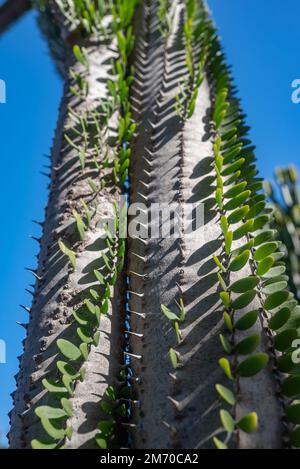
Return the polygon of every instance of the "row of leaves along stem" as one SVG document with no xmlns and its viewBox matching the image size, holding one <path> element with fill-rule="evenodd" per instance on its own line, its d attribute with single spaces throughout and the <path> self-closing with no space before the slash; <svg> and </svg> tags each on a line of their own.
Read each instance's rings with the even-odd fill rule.
<svg viewBox="0 0 300 469">
<path fill-rule="evenodd" d="M 108 313 L 112 290 L 116 282 L 118 273 L 122 271 L 124 263 L 125 247 L 124 241 L 114 237 L 106 227 L 107 236 L 106 241 L 107 251 L 102 254 L 103 268 L 94 271 L 95 280 L 101 288 L 101 294 L 95 289 L 89 289 L 89 298 L 85 298 L 78 309 L 72 311 L 74 325 L 76 325 L 76 337 L 73 342 L 63 339 L 58 339 L 56 344 L 62 358 L 56 362 L 57 371 L 55 379 L 44 378 L 42 382 L 44 387 L 52 397 L 53 405 L 36 407 L 35 413 L 40 418 L 43 428 L 52 441 L 44 441 L 32 440 L 33 449 L 51 449 L 63 447 L 65 439 L 72 437 L 72 429 L 65 424 L 72 415 L 72 410 L 70 399 L 74 394 L 77 380 L 83 381 L 85 376 L 84 363 L 88 358 L 91 346 L 98 346 L 100 339 L 100 333 L 99 329 L 102 315 Z M 115 220 L 115 232 L 118 233 L 118 214 L 116 209 Z M 106 395 L 110 396 L 112 392 L 108 390 Z M 123 409 L 119 405 L 118 413 Z M 109 404 L 103 408 L 108 409 Z"/>
<path fill-rule="evenodd" d="M 171 30 L 172 22 L 171 1 L 169 0 L 159 0 L 158 17 L 160 32 L 161 33 L 163 37 L 167 38 L 169 35 Z"/>
<path fill-rule="evenodd" d="M 134 78 L 134 70 L 130 63 L 130 56 L 133 50 L 135 43 L 135 38 L 132 25 L 133 19 L 139 0 L 118 0 L 111 5 L 113 28 L 113 32 L 117 39 L 118 51 L 118 58 L 113 62 L 112 66 L 113 72 L 116 78 L 108 81 L 108 87 L 119 115 L 119 128 L 117 142 L 115 148 L 115 154 L 113 174 L 115 183 L 127 190 L 128 184 L 128 174 L 129 170 L 131 153 L 132 153 L 130 145 L 136 130 L 136 124 L 132 119 L 130 97 L 130 88 Z M 99 422 L 98 426 L 99 432 L 96 436 L 96 442 L 101 449 L 106 449 L 113 446 L 115 437 L 120 421 L 120 416 L 123 420 L 121 423 L 124 427 L 131 425 L 123 421 L 128 416 L 128 408 L 133 401 L 132 388 L 129 384 L 127 375 L 128 371 L 128 364 L 125 359 L 124 365 L 119 377 L 120 385 L 118 389 L 108 388 L 109 393 L 107 395 L 109 402 L 104 402 L 105 408 L 101 408 L 107 415 L 107 419 Z"/>
<path fill-rule="evenodd" d="M 107 30 L 103 22 L 103 18 L 109 11 L 109 1 L 103 0 L 78 0 L 74 1 L 64 0 L 58 0 L 56 3 L 68 24 L 71 31 L 79 30 L 88 36 L 93 35 L 93 36 L 106 35 Z M 46 2 L 45 0 L 40 0 L 40 7 L 45 6 Z"/>
<path fill-rule="evenodd" d="M 49 437 L 48 441 L 32 440 L 33 449 L 47 449 L 62 448 L 66 439 L 72 437 L 72 428 L 67 425 L 67 421 L 73 415 L 70 399 L 74 394 L 77 380 L 84 380 L 84 363 L 88 358 L 91 345 L 99 345 L 100 337 L 99 328 L 102 314 L 107 314 L 112 290 L 116 282 L 118 273 L 123 270 L 125 254 L 125 241 L 112 234 L 106 227 L 106 252 L 102 254 L 103 270 L 94 271 L 95 279 L 101 286 L 101 295 L 94 289 L 90 289 L 88 298 L 84 299 L 78 310 L 72 312 L 74 322 L 77 326 L 75 343 L 64 339 L 57 339 L 57 347 L 63 359 L 56 362 L 57 371 L 55 380 L 43 379 L 43 385 L 53 398 L 55 405 L 39 406 L 35 411 L 45 431 Z M 123 157 L 121 150 L 131 138 L 135 129 L 132 125 L 127 125 L 130 114 L 128 102 L 130 78 L 124 83 L 125 74 L 128 70 L 128 59 L 126 54 L 131 52 L 134 40 L 130 26 L 136 2 L 117 1 L 117 6 L 111 5 L 114 21 L 114 32 L 117 36 L 121 60 L 116 62 L 115 69 L 118 76 L 116 94 L 112 93 L 112 101 L 107 104 L 100 103 L 100 110 L 88 111 L 82 115 L 77 114 L 73 109 L 69 109 L 69 117 L 72 123 L 65 135 L 68 144 L 78 152 L 81 168 L 85 169 L 87 157 L 91 157 L 96 169 L 101 169 L 96 157 L 102 155 L 102 167 L 108 166 L 107 155 L 103 155 L 105 132 L 100 127 L 100 120 L 107 124 L 114 111 L 117 103 L 122 103 L 124 114 L 120 119 L 120 128 L 124 128 L 119 144 L 119 155 Z M 106 448 L 114 438 L 115 421 L 125 416 L 124 403 L 120 402 L 120 396 L 124 397 L 124 391 L 109 387 L 106 392 L 106 399 L 101 404 L 103 412 L 110 416 L 109 420 L 99 422 L 99 432 L 96 436 L 96 441 L 101 448 Z M 73 209 L 73 214 L 81 242 L 85 237 L 85 233 L 91 224 L 92 214 L 86 203 L 80 200 L 85 214 L 85 220 Z M 69 90 L 84 101 L 88 95 L 88 85 L 83 73 L 71 76 L 77 85 Z M 86 73 L 89 68 L 89 60 L 85 50 L 75 46 L 74 53 L 77 61 L 83 65 Z M 76 253 L 59 239 L 59 248 L 68 258 L 74 270 L 76 269 Z M 114 174 L 123 185 L 125 179 L 122 165 L 114 166 Z M 87 182 L 94 193 L 100 189 L 94 180 L 88 178 Z M 117 209 L 115 206 L 115 234 L 120 229 Z M 83 145 L 77 146 L 76 139 L 83 136 Z M 114 82 L 108 81 L 108 88 L 112 91 Z M 126 160 L 130 155 L 130 150 L 126 150 Z"/>
<path fill-rule="evenodd" d="M 175 335 L 176 343 L 176 347 L 182 343 L 182 339 L 180 330 L 180 326 L 184 323 L 186 317 L 184 303 L 181 297 L 178 303 L 176 300 L 176 305 L 178 310 L 177 314 L 173 312 L 168 308 L 164 305 L 161 305 L 161 311 L 164 315 L 170 322 L 174 331 Z M 169 347 L 169 359 L 173 369 L 177 369 L 178 365 L 178 355 L 174 347 Z"/>
<path fill-rule="evenodd" d="M 261 192 L 262 180 L 257 177 L 254 150 L 246 136 L 248 129 L 245 124 L 235 93 L 214 26 L 209 22 L 207 27 L 211 43 L 208 64 L 208 69 L 213 86 L 214 98 L 213 123 L 215 134 L 214 154 L 217 185 L 215 195 L 220 214 L 220 221 L 224 239 L 224 255 L 222 260 L 214 256 L 215 261 L 219 269 L 218 276 L 222 291 L 220 295 L 225 308 L 224 322 L 230 337 L 220 336 L 221 343 L 227 354 L 250 355 L 241 361 L 234 359 L 232 367 L 227 357 L 220 358 L 219 364 L 232 384 L 234 380 L 248 379 L 260 372 L 267 364 L 269 357 L 264 353 L 254 353 L 260 342 L 260 334 L 251 334 L 238 344 L 234 342 L 235 331 L 246 331 L 252 327 L 258 319 L 264 324 L 276 358 L 276 368 L 274 372 L 281 386 L 281 402 L 284 408 L 287 422 L 286 429 L 292 428 L 289 439 L 292 446 L 300 447 L 300 405 L 298 399 L 300 395 L 300 367 L 292 361 L 293 351 L 293 341 L 299 337 L 300 315 L 300 308 L 288 288 L 286 269 L 276 231 L 269 228 L 273 220 L 272 210 L 267 208 L 265 195 Z M 222 426 L 227 436 L 225 441 L 214 438 L 217 448 L 226 449 L 230 437 L 237 429 L 247 432 L 253 432 L 257 426 L 257 416 L 254 411 L 237 422 L 227 409 L 222 409 L 220 415 Z M 217 384 L 216 389 L 222 401 L 233 408 L 236 402 L 236 397 L 232 389 Z M 247 267 L 252 274 L 231 284 L 229 275 L 233 272 L 238 272 Z M 255 298 L 259 299 L 261 306 L 259 310 L 249 311 L 238 317 L 236 313 L 241 309 L 245 310 Z M 236 240 L 245 241 L 240 247 L 233 249 Z M 283 372 L 287 377 L 282 375 L 278 379 L 278 372 Z"/>
<path fill-rule="evenodd" d="M 186 54 L 186 65 L 188 72 L 188 77 L 186 78 L 181 86 L 181 91 L 176 97 L 176 101 L 175 108 L 178 114 L 181 118 L 183 122 L 193 116 L 200 87 L 204 79 L 204 69 L 207 58 L 208 44 L 206 34 L 205 24 L 203 22 L 203 9 L 199 7 L 197 0 L 186 0 L 186 20 L 184 24 L 184 30 Z"/>
<path fill-rule="evenodd" d="M 132 20 L 139 0 L 118 0 L 112 5 L 113 29 L 117 39 L 119 58 L 113 63 L 113 70 L 117 80 L 110 80 L 108 84 L 110 92 L 118 105 L 120 117 L 119 122 L 118 142 L 116 148 L 116 157 L 114 161 L 114 177 L 116 183 L 125 186 L 128 179 L 128 173 L 130 162 L 131 152 L 130 143 L 136 130 L 136 123 L 133 122 L 132 118 L 130 98 L 130 87 L 134 78 L 134 71 L 132 66 L 130 66 L 129 59 L 134 47 L 135 39 L 133 32 Z"/>
</svg>

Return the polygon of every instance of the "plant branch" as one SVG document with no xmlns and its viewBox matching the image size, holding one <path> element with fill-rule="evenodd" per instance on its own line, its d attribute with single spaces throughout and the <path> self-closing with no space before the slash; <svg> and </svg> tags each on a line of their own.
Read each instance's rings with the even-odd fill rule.
<svg viewBox="0 0 300 469">
<path fill-rule="evenodd" d="M 30 0 L 7 0 L 0 8 L 0 35 L 4 32 L 16 21 L 25 13 L 30 9 L 31 9 L 32 5 Z"/>
</svg>

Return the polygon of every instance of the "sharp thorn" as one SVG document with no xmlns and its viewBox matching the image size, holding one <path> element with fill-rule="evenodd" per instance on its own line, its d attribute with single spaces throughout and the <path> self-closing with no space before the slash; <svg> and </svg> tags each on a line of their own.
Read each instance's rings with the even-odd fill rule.
<svg viewBox="0 0 300 469">
<path fill-rule="evenodd" d="M 144 293 L 139 293 L 132 291 L 129 290 L 128 292 L 129 294 L 137 296 L 137 297 L 142 298 L 144 297 Z"/>
<path fill-rule="evenodd" d="M 21 304 L 20 303 L 20 307 L 26 311 L 26 312 L 30 314 L 31 313 L 31 309 L 30 308 L 25 306 Z"/>
<path fill-rule="evenodd" d="M 127 332 L 127 334 L 135 336 L 139 338 L 143 338 L 144 336 L 144 334 L 135 333 L 131 331 L 125 331 L 126 334 Z"/>
<path fill-rule="evenodd" d="M 176 282 L 176 285 L 181 295 L 183 295 L 183 291 L 181 286 Z"/>
<path fill-rule="evenodd" d="M 148 243 L 147 240 L 140 237 L 134 236 L 130 237 L 135 240 L 139 240 L 140 241 L 145 245 L 149 244 Z"/>
<path fill-rule="evenodd" d="M 121 422 L 123 423 L 119 424 L 125 428 L 131 429 L 135 429 L 138 427 L 136 426 L 138 425 L 129 423 Z"/>
<path fill-rule="evenodd" d="M 176 436 L 177 434 L 177 432 L 176 428 L 172 426 L 165 421 L 160 422 L 174 435 L 172 436 Z"/>
<path fill-rule="evenodd" d="M 22 327 L 26 330 L 28 329 L 28 325 L 20 322 L 18 321 L 16 321 L 17 324 Z"/>
<path fill-rule="evenodd" d="M 129 309 L 128 308 L 128 312 L 131 314 L 133 314 L 138 316 L 144 319 L 146 318 L 144 317 L 146 317 L 144 313 L 140 313 L 133 311 Z"/>
<path fill-rule="evenodd" d="M 138 360 L 141 360 L 142 358 L 142 356 L 140 355 L 133 354 L 128 352 L 124 352 L 124 355 L 128 356 L 132 358 L 134 358 Z"/>
<path fill-rule="evenodd" d="M 174 399 L 170 396 L 167 396 L 168 400 L 173 404 L 178 411 L 182 410 L 181 409 L 181 406 L 179 402 Z"/>
<path fill-rule="evenodd" d="M 145 275 L 144 274 L 140 274 L 136 272 L 132 271 L 128 271 L 130 272 L 128 273 L 136 276 L 140 278 L 145 278 Z"/>
<path fill-rule="evenodd" d="M 136 193 L 146 201 L 148 201 L 148 197 L 143 194 L 139 192 Z"/>
<path fill-rule="evenodd" d="M 147 148 L 143 149 L 147 152 L 150 157 L 150 158 L 154 157 L 154 153 L 150 150 Z"/>
<path fill-rule="evenodd" d="M 25 291 L 31 295 L 32 296 L 34 296 L 34 292 L 26 288 Z"/>
<path fill-rule="evenodd" d="M 146 258 L 139 255 L 133 252 L 132 251 L 132 255 L 133 255 L 138 258 L 144 262 L 146 261 Z"/>
<path fill-rule="evenodd" d="M 41 171 L 40 170 L 40 174 L 50 179 L 51 179 L 51 175 L 48 173 Z"/>
<path fill-rule="evenodd" d="M 29 238 L 35 241 L 40 244 L 40 240 L 41 242 L 40 238 L 38 238 L 32 235 L 29 235 Z"/>
<path fill-rule="evenodd" d="M 26 270 L 32 274 L 36 279 L 40 281 L 41 280 L 43 279 L 41 277 L 37 275 L 35 271 L 29 268 L 25 268 L 25 270 Z"/>
<path fill-rule="evenodd" d="M 42 222 L 40 222 L 36 220 L 32 220 L 32 222 L 42 227 L 44 226 L 44 223 Z"/>
</svg>

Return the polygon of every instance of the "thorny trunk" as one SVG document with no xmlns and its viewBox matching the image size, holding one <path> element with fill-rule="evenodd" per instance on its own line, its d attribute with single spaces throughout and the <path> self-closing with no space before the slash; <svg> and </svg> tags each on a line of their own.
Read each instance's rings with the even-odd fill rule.
<svg viewBox="0 0 300 469">
<path fill-rule="evenodd" d="M 195 233 L 184 235 L 177 239 L 150 239 L 143 242 L 139 239 L 131 239 L 129 254 L 131 302 L 129 307 L 133 312 L 131 322 L 134 331 L 144 335 L 143 342 L 138 338 L 131 338 L 132 353 L 143 358 L 133 359 L 132 366 L 135 375 L 141 380 L 137 392 L 140 405 L 133 418 L 137 426 L 134 436 L 134 446 L 141 448 L 198 448 L 211 446 L 211 436 L 219 427 L 219 407 L 215 389 L 215 383 L 227 384 L 218 363 L 220 357 L 219 334 L 224 330 L 217 278 L 212 255 L 220 253 L 221 243 L 220 239 L 221 232 L 213 196 L 215 184 L 212 153 L 213 135 L 208 131 L 212 105 L 209 85 L 206 80 L 201 86 L 194 116 L 183 125 L 174 108 L 176 95 L 180 92 L 179 85 L 187 74 L 183 37 L 184 7 L 183 2 L 177 1 L 172 4 L 174 11 L 172 30 L 166 44 L 160 39 L 156 2 L 149 2 L 140 13 L 144 19 L 144 26 L 136 52 L 137 76 L 134 92 L 134 101 L 142 118 L 140 124 L 133 158 L 131 176 L 131 201 L 149 204 L 160 203 L 167 207 L 179 203 L 183 210 L 191 204 L 204 203 L 205 224 Z M 238 416 L 263 404 L 266 423 L 255 436 L 240 437 L 239 447 L 280 447 L 280 411 L 276 402 L 270 369 L 257 378 L 252 390 L 248 382 L 241 386 L 240 398 L 236 411 Z M 174 301 L 181 297 L 186 307 L 186 321 L 181 331 L 183 342 L 179 349 L 181 367 L 174 372 L 168 359 L 168 352 L 174 336 L 170 323 L 160 312 L 161 303 L 174 309 Z M 154 391 L 155 399 L 149 398 Z"/>
<path fill-rule="evenodd" d="M 0 8 L 0 35 L 7 29 L 27 11 L 31 8 L 31 0 L 9 0 L 3 4 Z"/>
<path fill-rule="evenodd" d="M 81 169 L 77 152 L 66 142 L 64 135 L 70 126 L 69 107 L 78 113 L 97 109 L 100 99 L 105 100 L 107 93 L 105 83 L 110 72 L 110 63 L 115 54 L 113 44 L 103 45 L 95 43 L 86 46 L 90 64 L 87 80 L 89 84 L 89 98 L 84 104 L 70 92 L 70 86 L 76 86 L 71 75 L 78 72 L 82 73 L 82 66 L 70 58 L 70 64 L 67 70 L 68 80 L 65 85 L 51 156 L 52 166 L 49 201 L 43 226 L 39 259 L 39 265 L 34 275 L 37 277 L 27 337 L 17 379 L 17 391 L 13 394 L 14 408 L 11 415 L 10 446 L 14 448 L 30 448 L 31 439 L 43 437 L 44 433 L 34 412 L 37 406 L 49 403 L 49 396 L 42 387 L 42 378 L 55 376 L 55 360 L 57 356 L 56 339 L 61 338 L 67 339 L 74 336 L 74 327 L 71 323 L 70 311 L 80 305 L 86 291 L 95 284 L 93 270 L 99 268 L 101 253 L 105 246 L 101 237 L 104 233 L 98 226 L 102 220 L 113 216 L 112 209 L 112 200 L 118 198 L 118 191 L 114 186 L 108 185 L 100 190 L 98 194 L 93 194 L 86 182 L 86 175 L 105 180 L 105 169 L 98 175 L 90 160 L 84 173 Z M 114 294 L 109 313 L 101 322 L 101 340 L 99 346 L 93 348 L 86 365 L 86 374 L 84 382 L 78 385 L 73 399 L 73 416 L 70 423 L 75 431 L 69 446 L 78 448 L 95 445 L 94 436 L 98 422 L 101 418 L 100 402 L 108 385 L 113 385 L 117 377 L 121 351 L 120 335 L 122 288 L 122 284 L 118 281 Z M 84 243 L 77 243 L 78 251 L 76 272 L 72 272 L 58 245 L 59 237 L 70 244 L 77 238 L 71 209 L 82 210 L 79 199 L 84 199 L 90 207 L 96 206 L 96 213 Z"/>
</svg>

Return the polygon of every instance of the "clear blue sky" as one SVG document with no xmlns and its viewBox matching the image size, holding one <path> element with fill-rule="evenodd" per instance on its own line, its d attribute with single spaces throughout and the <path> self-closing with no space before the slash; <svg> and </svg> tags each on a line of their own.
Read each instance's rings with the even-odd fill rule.
<svg viewBox="0 0 300 469">
<path fill-rule="evenodd" d="M 30 305 L 31 298 L 24 290 L 33 279 L 23 268 L 35 266 L 36 244 L 27 237 L 31 234 L 39 236 L 39 228 L 31 223 L 31 219 L 42 219 L 47 196 L 47 179 L 38 173 L 47 162 L 42 154 L 49 153 L 57 116 L 57 110 L 63 86 L 49 56 L 48 49 L 35 23 L 34 14 L 30 13 L 0 39 L 0 78 L 7 82 L 7 105 L 0 104 L 1 142 L 1 176 L 0 285 L 1 308 L 0 313 L 0 338 L 7 342 L 7 365 L 0 364 L 0 433 L 3 437 L 8 428 L 7 413 L 11 407 L 10 393 L 14 388 L 14 375 L 18 368 L 17 357 L 21 352 L 21 341 L 24 335 L 16 321 L 27 321 L 26 313 L 19 308 L 19 304 Z M 291 104 L 291 82 L 300 76 L 300 32 L 299 28 L 300 0 L 208 0 L 219 28 L 229 63 L 233 65 L 233 71 L 248 118 L 248 123 L 252 126 L 251 137 L 257 146 L 258 164 L 262 175 L 270 179 L 275 165 L 282 165 L 292 162 L 299 165 L 300 148 L 300 105 Z"/>
</svg>

